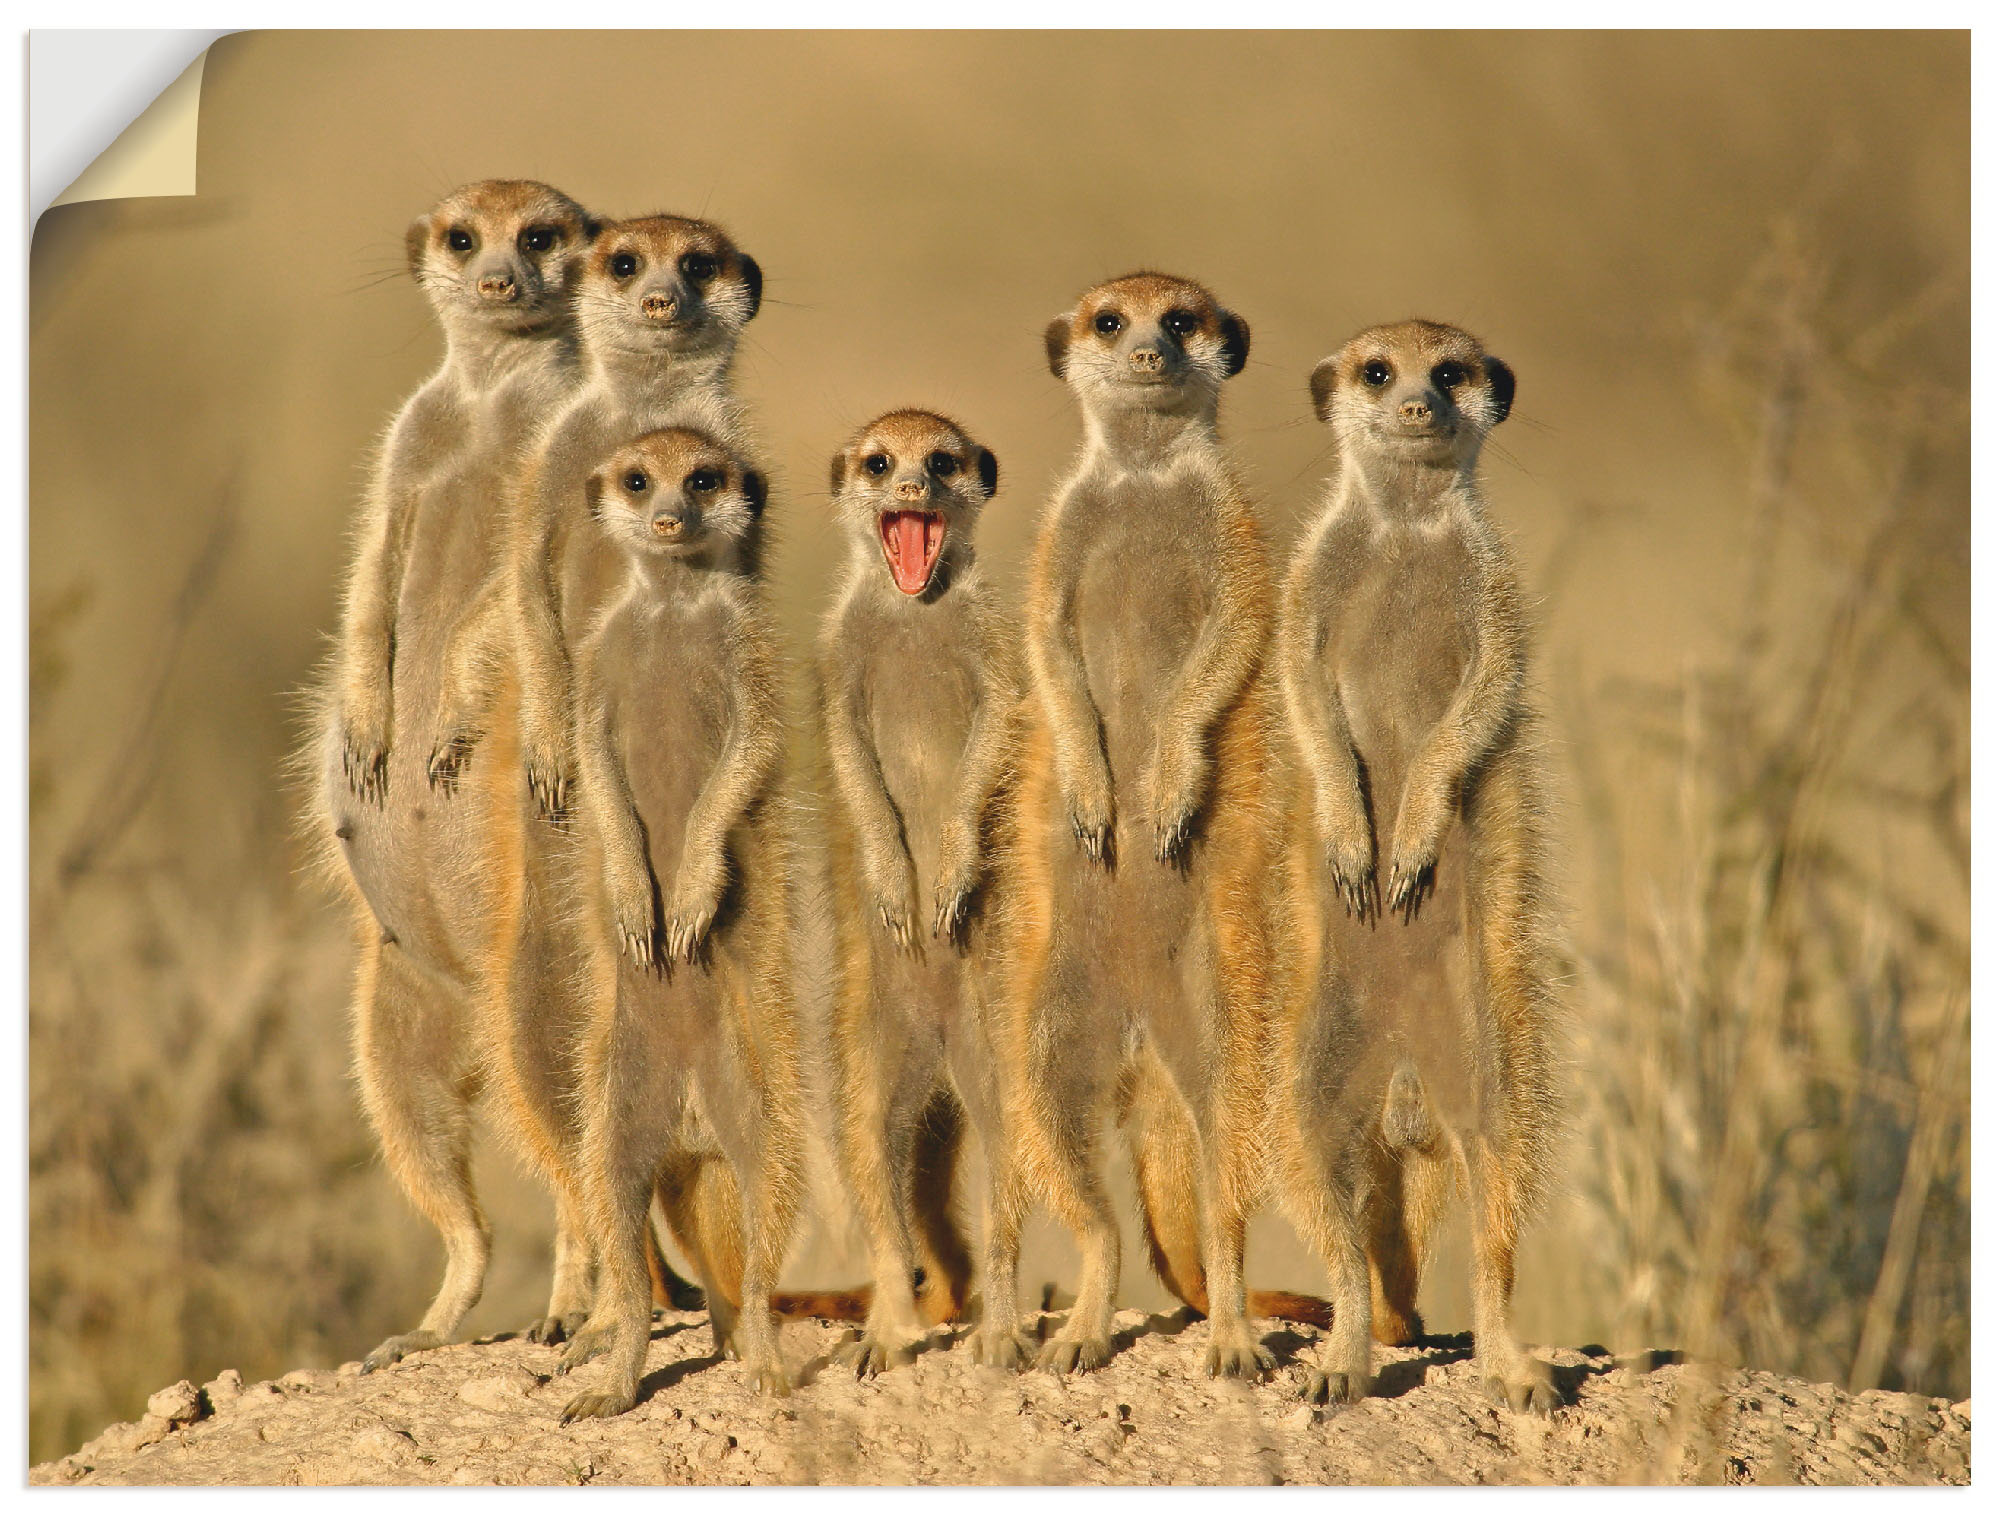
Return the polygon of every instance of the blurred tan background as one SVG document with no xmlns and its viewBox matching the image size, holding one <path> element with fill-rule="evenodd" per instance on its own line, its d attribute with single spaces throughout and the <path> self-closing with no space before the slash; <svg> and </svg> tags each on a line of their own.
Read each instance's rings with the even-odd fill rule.
<svg viewBox="0 0 2000 1515">
<path fill-rule="evenodd" d="M 59 1454 L 175 1378 L 343 1362 L 414 1320 L 438 1278 L 439 1247 L 379 1167 L 345 1072 L 347 946 L 337 910 L 300 879 L 280 771 L 296 700 L 333 625 L 348 522 L 372 439 L 441 350 L 400 254 L 403 226 L 455 183 L 492 175 L 541 177 L 611 216 L 669 209 L 717 218 L 762 262 L 769 282 L 739 372 L 778 464 L 776 593 L 799 649 L 826 589 L 825 458 L 860 420 L 907 402 L 956 413 L 1003 462 L 982 547 L 1012 587 L 1043 498 L 1077 440 L 1070 401 L 1042 365 L 1041 325 L 1091 282 L 1146 264 L 1204 279 L 1252 324 L 1251 364 L 1225 391 L 1224 425 L 1283 551 L 1334 461 L 1305 396 L 1310 366 L 1360 325 L 1416 313 L 1469 326 L 1517 369 L 1520 399 L 1486 455 L 1488 491 L 1541 608 L 1538 678 L 1551 715 L 1577 951 L 1576 1131 L 1566 1190 L 1523 1254 L 1519 1323 L 1531 1340 L 1681 1347 L 1835 1381 L 1968 1393 L 1968 46 L 1964 35 L 359 34 L 265 33 L 224 39 L 204 73 L 198 197 L 61 206 L 36 229 L 31 282 L 31 1454 Z M 472 1329 L 513 1330 L 540 1311 L 550 1227 L 540 1196 L 491 1153 L 480 1169 L 498 1233 L 493 1275 Z M 1269 1216 L 1253 1232 L 1253 1280 L 1319 1287 L 1290 1230 Z M 1434 1330 L 1470 1325 L 1454 1238 L 1427 1285 Z M 1038 1222 L 1023 1287 L 1074 1278 L 1067 1239 Z M 794 1277 L 858 1276 L 861 1256 L 822 1236 Z M 1163 1305 L 1128 1230 L 1127 1304 Z"/>
</svg>

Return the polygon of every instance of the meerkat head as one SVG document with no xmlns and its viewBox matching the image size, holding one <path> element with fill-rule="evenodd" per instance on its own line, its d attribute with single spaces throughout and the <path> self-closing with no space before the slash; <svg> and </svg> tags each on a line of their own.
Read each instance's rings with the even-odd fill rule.
<svg viewBox="0 0 2000 1515">
<path fill-rule="evenodd" d="M 1051 373 L 1068 383 L 1087 407 L 1172 411 L 1215 401 L 1223 381 L 1243 370 L 1251 341 L 1246 321 L 1223 308 L 1209 291 L 1195 282 L 1144 271 L 1112 280 L 1085 292 L 1070 311 L 1050 322 L 1044 336 Z"/>
<path fill-rule="evenodd" d="M 756 261 L 738 248 L 722 229 L 704 221 L 665 214 L 604 224 L 592 244 L 578 297 L 578 317 L 587 343 L 609 349 L 682 357 L 731 351 L 741 330 L 759 312 L 763 277 Z"/>
<path fill-rule="evenodd" d="M 1313 370 L 1310 386 L 1316 413 L 1338 435 L 1344 452 L 1352 457 L 1456 468 L 1471 467 L 1486 434 L 1510 414 L 1516 383 L 1510 366 L 1487 353 L 1478 339 L 1455 327 L 1418 319 L 1363 330 Z"/>
<path fill-rule="evenodd" d="M 764 477 L 704 432 L 671 428 L 647 433 L 619 449 L 586 480 L 586 496 L 592 514 L 625 553 L 641 564 L 679 560 L 718 565 L 742 561 L 750 553 L 767 498 Z"/>
<path fill-rule="evenodd" d="M 919 597 L 940 580 L 940 564 L 965 561 L 979 510 L 997 491 L 997 458 L 946 417 L 922 410 L 897 410 L 866 424 L 832 460 L 830 486 L 837 510 L 856 534 L 878 546 L 891 580 L 904 595 Z"/>
<path fill-rule="evenodd" d="M 582 256 L 597 228 L 587 212 L 559 191 L 534 181 L 486 180 L 461 187 L 412 223 L 406 234 L 406 251 L 412 273 L 446 322 L 464 321 L 508 332 L 527 332 L 551 324 L 565 314 Z"/>
</svg>

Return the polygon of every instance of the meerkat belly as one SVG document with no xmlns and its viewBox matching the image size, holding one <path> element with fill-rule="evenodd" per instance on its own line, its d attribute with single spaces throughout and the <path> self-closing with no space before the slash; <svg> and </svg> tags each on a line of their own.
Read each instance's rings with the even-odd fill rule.
<svg viewBox="0 0 2000 1515">
<path fill-rule="evenodd" d="M 479 883 L 473 855 L 477 819 L 469 785 L 454 799 L 432 789 L 426 769 L 446 650 L 458 619 L 490 571 L 494 559 L 493 508 L 500 482 L 499 469 L 481 463 L 432 484 L 416 506 L 397 611 L 392 687 L 394 722 L 385 797 L 379 810 L 360 805 L 346 849 L 354 875 L 385 933 L 405 952 L 434 972 L 461 979 L 469 977 L 478 947 Z"/>
<path fill-rule="evenodd" d="M 900 817 L 918 884 L 920 909 L 927 915 L 931 907 L 930 890 L 939 866 L 941 834 L 955 804 L 959 764 L 970 729 L 977 696 L 973 672 L 962 660 L 908 632 L 878 645 L 872 656 L 868 717 L 885 788 Z"/>
<path fill-rule="evenodd" d="M 1475 985 L 1465 883 L 1467 852 L 1464 825 L 1454 814 L 1440 844 L 1431 893 L 1412 920 L 1391 912 L 1368 923 L 1351 918 L 1327 898 L 1324 990 L 1331 1013 L 1329 1032 L 1339 1027 L 1353 1096 L 1372 1110 L 1399 1067 L 1415 1068 L 1430 1104 L 1447 1123 L 1461 1128 L 1474 1117 Z M 1448 607 L 1464 603 L 1467 559 L 1446 549 L 1391 557 L 1357 583 L 1340 615 L 1331 673 L 1365 772 L 1375 841 L 1378 886 L 1386 895 L 1404 789 L 1425 741 L 1447 713 L 1472 661 L 1470 628 Z"/>
<path fill-rule="evenodd" d="M 1079 944 L 1086 944 L 1101 976 L 1114 976 L 1123 994 L 1158 1005 L 1177 997 L 1183 955 L 1191 940 L 1200 893 L 1201 860 L 1185 869 L 1157 862 L 1148 782 L 1151 760 L 1171 715 L 1170 703 L 1213 598 L 1201 553 L 1179 538 L 1174 528 L 1174 503 L 1163 499 L 1157 509 L 1137 513 L 1137 523 L 1100 541 L 1079 583 L 1076 615 L 1088 687 L 1100 716 L 1113 789 L 1115 826 L 1113 868 L 1108 872 L 1081 856 L 1063 823 L 1058 834 L 1073 892 L 1066 904 Z"/>
<path fill-rule="evenodd" d="M 900 818 L 915 877 L 919 935 L 926 938 L 936 906 L 935 886 L 941 864 L 942 834 L 958 802 L 959 766 L 976 708 L 977 691 L 974 670 L 922 628 L 904 628 L 879 642 L 871 659 L 869 725 L 886 790 Z M 949 947 L 924 940 L 920 954 L 889 950 L 878 934 L 871 934 L 871 958 L 878 1002 L 939 1024 L 959 1005 L 963 964 Z"/>
</svg>

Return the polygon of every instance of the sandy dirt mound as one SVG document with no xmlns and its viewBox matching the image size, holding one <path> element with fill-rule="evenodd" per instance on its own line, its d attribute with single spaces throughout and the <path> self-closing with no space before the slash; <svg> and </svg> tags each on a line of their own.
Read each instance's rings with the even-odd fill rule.
<svg viewBox="0 0 2000 1515">
<path fill-rule="evenodd" d="M 909 1367 L 860 1383 L 827 1359 L 843 1328 L 804 1322 L 784 1327 L 785 1350 L 805 1381 L 785 1400 L 756 1396 L 733 1363 L 716 1363 L 704 1314 L 659 1315 L 641 1405 L 618 1421 L 559 1425 L 560 1408 L 595 1369 L 555 1378 L 556 1351 L 509 1337 L 427 1353 L 365 1378 L 354 1364 L 245 1386 L 232 1370 L 199 1389 L 184 1381 L 153 1395 L 146 1418 L 112 1427 L 74 1454 L 32 1469 L 31 1484 L 326 1484 L 1205 1483 L 1967 1483 L 1971 1405 L 1881 1391 L 1858 1394 L 1756 1372 L 1698 1370 L 1659 1355 L 1617 1361 L 1599 1348 L 1545 1350 L 1570 1403 L 1548 1421 L 1513 1414 L 1487 1403 L 1472 1367 L 1469 1338 L 1437 1338 L 1416 1349 L 1377 1352 L 1381 1376 L 1375 1398 L 1328 1412 L 1296 1398 L 1312 1333 L 1301 1327 L 1267 1337 L 1281 1367 L 1264 1385 L 1208 1381 L 1200 1373 L 1206 1325 L 1127 1311 L 1118 1316 L 1118 1354 L 1104 1371 L 1071 1379 L 978 1368 L 947 1332 Z"/>
</svg>

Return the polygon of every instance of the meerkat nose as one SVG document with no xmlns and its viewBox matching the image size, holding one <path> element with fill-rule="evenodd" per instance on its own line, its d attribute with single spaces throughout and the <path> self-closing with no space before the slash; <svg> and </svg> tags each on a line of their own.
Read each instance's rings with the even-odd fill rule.
<svg viewBox="0 0 2000 1515">
<path fill-rule="evenodd" d="M 511 275 L 501 274 L 490 274 L 481 277 L 477 283 L 478 293 L 483 299 L 498 303 L 508 303 L 516 298 L 518 291 L 517 285 Z"/>
<path fill-rule="evenodd" d="M 906 478 L 898 482 L 895 489 L 896 496 L 901 500 L 922 501 L 929 493 L 928 485 L 922 479 Z"/>
<path fill-rule="evenodd" d="M 652 530 L 659 537 L 670 540 L 678 538 L 685 529 L 685 521 L 681 515 L 674 513 L 662 513 L 653 517 L 651 523 Z"/>
<path fill-rule="evenodd" d="M 1428 424 L 1433 416 L 1430 404 L 1422 398 L 1413 398 L 1404 401 L 1400 407 L 1400 417 L 1405 424 L 1415 426 Z"/>
<path fill-rule="evenodd" d="M 669 294 L 657 290 L 646 294 L 640 301 L 641 312 L 647 319 L 664 321 L 673 318 L 677 308 L 677 301 Z"/>
<path fill-rule="evenodd" d="M 1164 367 L 1164 357 L 1157 349 L 1150 347 L 1143 347 L 1134 350 L 1130 355 L 1130 363 L 1136 371 L 1159 373 Z"/>
</svg>

